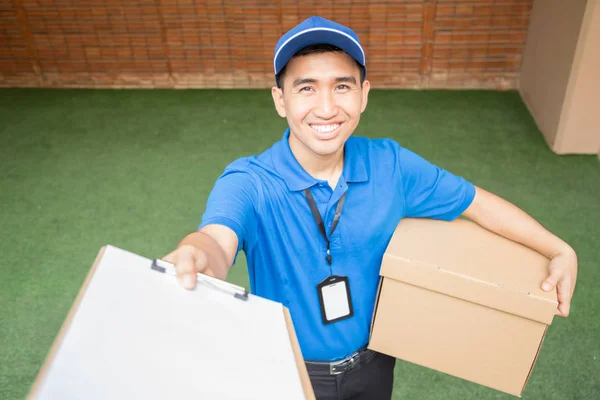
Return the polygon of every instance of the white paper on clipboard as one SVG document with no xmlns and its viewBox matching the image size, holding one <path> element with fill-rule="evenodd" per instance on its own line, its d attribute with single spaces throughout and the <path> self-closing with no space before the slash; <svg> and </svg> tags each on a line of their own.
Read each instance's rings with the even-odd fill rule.
<svg viewBox="0 0 600 400">
<path fill-rule="evenodd" d="M 193 291 L 183 290 L 174 277 L 150 269 L 153 261 L 111 246 L 107 246 L 53 357 L 30 398 L 43 399 L 245 399 L 305 399 L 302 384 L 281 304 L 251 295 L 243 301 L 226 292 L 200 285 Z"/>
</svg>

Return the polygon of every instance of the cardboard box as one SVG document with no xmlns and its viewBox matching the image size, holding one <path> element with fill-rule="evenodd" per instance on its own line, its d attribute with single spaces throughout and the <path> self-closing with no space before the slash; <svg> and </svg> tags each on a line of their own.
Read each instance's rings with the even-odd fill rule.
<svg viewBox="0 0 600 400">
<path fill-rule="evenodd" d="M 527 42 L 524 52 L 520 76 L 520 94 L 552 151 L 558 154 L 596 154 L 600 149 L 600 115 L 597 111 L 600 103 L 600 34 L 600 0 L 575 0 L 566 2 L 561 0 L 535 0 L 531 14 Z"/>
<path fill-rule="evenodd" d="M 556 292 L 543 292 L 539 286 L 547 276 L 549 260 L 535 251 L 493 233 L 468 220 L 460 219 L 450 222 L 426 219 L 403 219 L 397 227 L 384 256 L 380 273 L 382 277 L 372 327 L 369 348 L 413 363 L 427 367 L 520 397 L 533 368 L 547 328 L 551 323 L 558 305 Z"/>
<path fill-rule="evenodd" d="M 112 246 L 107 246 L 101 249 L 28 395 L 28 399 L 197 399 L 201 398 L 214 399 L 250 398 L 271 399 L 310 399 L 315 398 L 288 309 L 281 304 L 246 293 L 242 295 L 235 286 L 224 283 L 220 287 L 200 282 L 195 290 L 187 291 L 178 286 L 175 277 L 155 266 L 151 260 Z"/>
</svg>

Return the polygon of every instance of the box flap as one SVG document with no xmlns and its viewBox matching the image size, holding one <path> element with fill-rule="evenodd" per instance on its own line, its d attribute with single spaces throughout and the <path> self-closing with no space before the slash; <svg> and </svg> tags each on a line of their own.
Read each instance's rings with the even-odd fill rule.
<svg viewBox="0 0 600 400">
<path fill-rule="evenodd" d="M 533 360 L 528 374 L 526 378 L 522 388 L 521 393 L 522 394 L 525 389 L 526 386 L 530 379 L 535 365 L 539 356 L 544 340 L 547 331 L 547 327 L 543 334 L 538 347 L 537 351 Z M 520 394 L 519 397 L 521 397 Z"/>
<path fill-rule="evenodd" d="M 387 248 L 380 273 L 383 276 L 452 296 L 548 324 L 551 323 L 558 305 L 556 291 L 548 292 L 541 290 L 541 283 L 547 278 L 549 261 L 546 257 L 527 247 L 502 237 L 468 220 L 460 219 L 450 222 L 428 219 L 416 219 L 406 218 L 400 222 Z"/>
</svg>

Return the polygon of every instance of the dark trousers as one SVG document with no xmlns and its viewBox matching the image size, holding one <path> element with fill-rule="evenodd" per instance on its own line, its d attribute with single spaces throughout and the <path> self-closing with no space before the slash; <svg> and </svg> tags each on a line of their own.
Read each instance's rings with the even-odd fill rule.
<svg viewBox="0 0 600 400">
<path fill-rule="evenodd" d="M 317 400 L 390 400 L 392 395 L 394 375 L 395 358 L 368 350 L 364 352 L 371 352 L 366 357 L 363 355 L 360 362 L 354 367 L 336 375 L 327 374 L 326 369 L 307 362 L 307 367 L 313 389 Z"/>
</svg>

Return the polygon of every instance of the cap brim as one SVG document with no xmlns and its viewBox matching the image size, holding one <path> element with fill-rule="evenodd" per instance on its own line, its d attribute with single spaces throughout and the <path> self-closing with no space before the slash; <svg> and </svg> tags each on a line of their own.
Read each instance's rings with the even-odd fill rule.
<svg viewBox="0 0 600 400">
<path fill-rule="evenodd" d="M 347 53 L 359 63 L 363 66 L 365 65 L 365 59 L 364 52 L 360 44 L 349 36 L 340 31 L 326 28 L 315 28 L 298 33 L 282 45 L 275 56 L 274 63 L 275 74 L 277 75 L 295 54 L 300 50 L 308 46 L 318 44 L 327 44 L 335 46 L 341 49 Z"/>
</svg>

